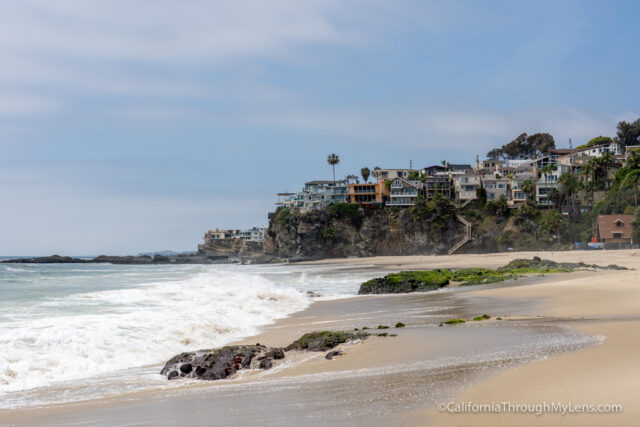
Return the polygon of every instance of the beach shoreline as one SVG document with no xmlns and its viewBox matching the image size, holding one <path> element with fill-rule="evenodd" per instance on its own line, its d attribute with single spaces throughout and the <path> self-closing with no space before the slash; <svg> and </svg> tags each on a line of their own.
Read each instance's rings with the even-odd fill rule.
<svg viewBox="0 0 640 427">
<path fill-rule="evenodd" d="M 624 341 L 624 337 L 634 337 L 638 299 L 633 281 L 637 279 L 637 270 L 618 271 L 562 273 L 534 281 L 434 293 L 355 297 L 328 301 L 316 301 L 308 308 L 263 328 L 257 336 L 245 338 L 237 343 L 260 343 L 272 346 L 284 346 L 304 333 L 320 329 L 344 330 L 366 326 L 373 328 L 383 322 L 392 327 L 384 332 L 395 333 L 397 337 L 373 337 L 360 344 L 344 348 L 345 355 L 329 362 L 321 354 L 299 357 L 299 363 L 257 376 L 228 381 L 220 385 L 202 383 L 171 391 L 144 394 L 117 399 L 12 411 L 0 411 L 2 425 L 50 424 L 89 421 L 113 425 L 124 424 L 126 420 L 139 419 L 142 424 L 172 424 L 177 418 L 162 418 L 162 410 L 153 419 L 141 416 L 167 405 L 174 407 L 194 405 L 203 395 L 225 403 L 219 391 L 233 382 L 243 391 L 241 383 L 258 384 L 262 381 L 280 386 L 290 378 L 314 378 L 342 372 L 351 374 L 365 370 L 383 370 L 395 366 L 406 366 L 428 360 L 443 360 L 457 352 L 471 351 L 492 340 L 497 343 L 508 335 L 521 335 L 531 338 L 535 328 L 569 328 L 585 337 L 605 336 L 603 345 L 594 341 L 580 346 L 577 351 L 549 351 L 550 357 L 542 356 L 499 366 L 485 366 L 485 373 L 467 372 L 465 378 L 425 376 L 413 387 L 409 382 L 411 375 L 403 381 L 401 371 L 377 378 L 391 384 L 384 392 L 402 391 L 397 397 L 408 403 L 395 413 L 392 407 L 386 415 L 359 408 L 364 413 L 362 420 L 385 419 L 395 424 L 420 425 L 431 422 L 439 424 L 532 424 L 566 421 L 581 423 L 592 420 L 594 415 L 585 414 L 559 418 L 555 415 L 531 417 L 521 414 L 504 415 L 488 414 L 439 414 L 435 408 L 439 400 L 452 401 L 490 396 L 494 399 L 506 399 L 499 392 L 518 397 L 518 388 L 535 392 L 522 398 L 522 402 L 537 402 L 553 389 L 527 387 L 525 382 L 546 375 L 540 366 L 551 365 L 548 376 L 558 381 L 559 373 L 572 367 L 575 382 L 592 357 L 602 362 L 607 357 L 631 363 L 622 353 L 633 350 Z M 385 257 L 312 261 L 298 265 L 320 265 L 388 270 L 477 267 L 495 268 L 508 263 L 511 259 L 538 256 L 556 261 L 583 262 L 600 265 L 617 264 L 632 268 L 640 267 L 638 251 L 575 252 L 549 252 L 413 257 Z M 625 405 L 623 414 L 596 415 L 596 420 L 622 424 L 637 414 L 638 408 L 631 399 L 639 395 L 631 383 L 613 378 L 620 387 L 619 399 Z M 484 322 L 470 322 L 462 326 L 438 328 L 437 323 L 448 316 L 473 317 L 489 313 L 494 318 Z M 415 397 L 423 387 L 438 383 L 444 391 L 441 396 L 421 400 Z M 208 410 L 191 414 L 194 423 L 216 414 Z M 348 383 L 348 387 L 371 387 L 366 378 Z M 610 366 L 602 363 L 598 365 L 598 374 L 605 377 Z M 311 424 L 324 420 L 322 411 L 315 409 L 319 418 L 310 418 Z M 550 396 L 571 400 L 570 389 L 563 394 Z M 395 322 L 407 323 L 407 328 L 394 329 Z M 319 397 L 327 391 L 318 385 Z M 619 395 L 609 393 L 612 400 Z M 588 394 L 574 397 L 588 398 Z M 244 418 L 250 425 L 252 418 Z"/>
</svg>

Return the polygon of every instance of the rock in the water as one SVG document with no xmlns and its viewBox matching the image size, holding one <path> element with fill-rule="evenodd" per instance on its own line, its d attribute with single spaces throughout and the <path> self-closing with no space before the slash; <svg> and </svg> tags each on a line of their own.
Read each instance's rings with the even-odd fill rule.
<svg viewBox="0 0 640 427">
<path fill-rule="evenodd" d="M 271 348 L 260 345 L 249 345 L 245 346 L 228 346 L 218 349 L 182 353 L 169 360 L 161 371 L 161 375 L 166 375 L 169 380 L 179 377 L 213 380 L 224 379 L 243 369 L 270 369 L 273 364 L 272 359 L 284 359 L 284 351 L 279 348 Z"/>
<path fill-rule="evenodd" d="M 272 365 L 271 359 L 264 359 L 260 361 L 260 366 L 259 364 L 260 369 L 269 369 L 273 366 Z"/>
<path fill-rule="evenodd" d="M 361 331 L 355 332 L 331 331 L 318 331 L 306 334 L 285 348 L 288 350 L 326 351 L 342 343 L 349 341 L 353 341 L 366 339 L 370 334 Z"/>
<path fill-rule="evenodd" d="M 326 359 L 331 360 L 336 356 L 341 356 L 343 353 L 339 350 L 333 350 L 326 354 Z"/>
</svg>

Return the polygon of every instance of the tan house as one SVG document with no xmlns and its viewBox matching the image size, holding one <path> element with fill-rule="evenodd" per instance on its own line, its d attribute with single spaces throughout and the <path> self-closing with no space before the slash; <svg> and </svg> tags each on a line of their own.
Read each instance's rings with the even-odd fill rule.
<svg viewBox="0 0 640 427">
<path fill-rule="evenodd" d="M 389 195 L 389 191 L 386 187 L 384 181 L 379 181 L 376 183 L 355 183 L 349 184 L 349 199 L 351 203 L 366 204 L 384 203 Z"/>
<path fill-rule="evenodd" d="M 598 242 L 607 243 L 619 243 L 632 244 L 632 234 L 633 226 L 632 224 L 634 217 L 633 215 L 598 215 L 596 238 Z"/>
</svg>

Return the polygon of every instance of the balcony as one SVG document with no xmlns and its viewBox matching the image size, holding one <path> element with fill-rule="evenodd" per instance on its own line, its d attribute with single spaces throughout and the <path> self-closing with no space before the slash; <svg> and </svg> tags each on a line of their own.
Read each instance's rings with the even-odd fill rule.
<svg viewBox="0 0 640 427">
<path fill-rule="evenodd" d="M 414 201 L 405 201 L 395 200 L 391 200 L 386 203 L 386 206 L 413 206 L 415 205 Z"/>
</svg>

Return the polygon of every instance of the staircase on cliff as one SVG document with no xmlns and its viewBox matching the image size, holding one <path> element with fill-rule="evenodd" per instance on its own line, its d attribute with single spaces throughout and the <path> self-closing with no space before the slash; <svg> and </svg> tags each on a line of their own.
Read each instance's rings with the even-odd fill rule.
<svg viewBox="0 0 640 427">
<path fill-rule="evenodd" d="M 471 223 L 465 218 L 461 215 L 457 214 L 457 218 L 465 227 L 465 234 L 464 238 L 451 248 L 448 253 L 450 255 L 452 254 L 465 244 L 465 243 L 471 239 Z"/>
</svg>

